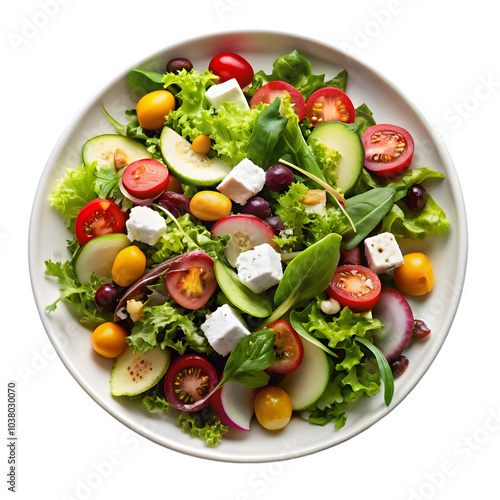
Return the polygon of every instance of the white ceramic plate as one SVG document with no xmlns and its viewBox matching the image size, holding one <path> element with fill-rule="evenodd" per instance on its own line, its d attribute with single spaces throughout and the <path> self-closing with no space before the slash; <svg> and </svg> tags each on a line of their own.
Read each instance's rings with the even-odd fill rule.
<svg viewBox="0 0 500 500">
<path fill-rule="evenodd" d="M 459 301 L 465 275 L 467 248 L 467 231 L 464 205 L 458 179 L 451 160 L 437 133 L 417 105 L 374 70 L 339 50 L 315 40 L 276 32 L 220 33 L 195 39 L 160 51 L 147 60 L 133 64 L 106 87 L 77 115 L 58 142 L 42 175 L 34 203 L 30 227 L 29 258 L 33 291 L 43 324 L 57 352 L 72 375 L 94 400 L 125 425 L 160 445 L 194 456 L 230 462 L 261 462 L 299 457 L 334 446 L 360 433 L 386 415 L 409 394 L 430 366 L 449 332 Z M 414 137 L 416 146 L 413 166 L 427 166 L 446 173 L 446 180 L 433 183 L 430 189 L 433 196 L 444 209 L 451 224 L 446 236 L 428 238 L 424 244 L 405 243 L 402 249 L 423 251 L 432 259 L 435 275 L 435 286 L 431 294 L 421 299 L 411 301 L 415 316 L 425 320 L 433 331 L 427 342 L 413 344 L 406 352 L 411 362 L 405 374 L 396 380 L 394 400 L 389 408 L 385 406 L 382 394 L 358 403 L 348 411 L 347 425 L 337 432 L 332 425 L 321 427 L 312 425 L 297 417 L 281 432 L 267 432 L 254 420 L 251 432 L 229 431 L 216 449 L 208 448 L 202 441 L 184 434 L 176 425 L 176 419 L 168 415 L 151 415 L 141 405 L 110 396 L 109 375 L 112 361 L 104 359 L 94 353 L 89 341 L 89 332 L 79 324 L 68 308 L 61 303 L 55 313 L 45 314 L 44 308 L 59 296 L 54 280 L 44 277 L 45 259 L 67 260 L 66 240 L 69 235 L 59 214 L 50 207 L 47 200 L 56 179 L 62 176 L 67 166 L 81 164 L 81 149 L 86 140 L 98 134 L 115 131 L 103 116 L 101 104 L 119 121 L 126 109 L 134 108 L 137 100 L 127 87 L 127 71 L 137 67 L 162 72 L 166 62 L 175 57 L 188 57 L 194 64 L 195 69 L 203 71 L 215 54 L 225 51 L 237 52 L 247 59 L 256 71 L 262 69 L 269 73 L 276 58 L 296 49 L 301 51 L 310 59 L 314 73 L 326 73 L 328 79 L 345 67 L 349 72 L 347 92 L 356 107 L 365 101 L 371 109 L 378 123 L 393 123 L 408 129 Z"/>
</svg>

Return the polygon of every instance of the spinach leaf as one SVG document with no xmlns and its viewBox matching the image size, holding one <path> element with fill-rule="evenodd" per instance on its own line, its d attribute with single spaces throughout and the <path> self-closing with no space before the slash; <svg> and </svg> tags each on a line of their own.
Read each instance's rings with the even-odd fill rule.
<svg viewBox="0 0 500 500">
<path fill-rule="evenodd" d="M 300 302 L 307 301 L 324 291 L 331 281 L 339 260 L 341 236 L 333 233 L 326 236 L 302 252 L 289 263 L 277 288 L 274 299 L 276 309 L 267 319 L 262 326 L 268 325 L 282 316 Z"/>
<path fill-rule="evenodd" d="M 392 187 L 379 188 L 373 189 L 366 192 L 352 197 L 346 200 L 345 208 L 356 229 L 355 234 L 350 227 L 344 234 L 345 242 L 343 246 L 344 249 L 352 249 L 357 245 L 370 233 L 392 208 L 394 203 L 395 191 Z"/>
<path fill-rule="evenodd" d="M 377 124 L 373 118 L 373 114 L 366 104 L 363 103 L 355 109 L 355 125 L 357 125 L 357 134 L 361 137 L 366 130 L 371 126 Z"/>
<path fill-rule="evenodd" d="M 163 75 L 159 73 L 134 69 L 128 73 L 128 84 L 131 89 L 138 97 L 142 97 L 150 92 L 164 89 Z"/>
<path fill-rule="evenodd" d="M 275 331 L 271 329 L 263 329 L 252 333 L 241 340 L 230 354 L 226 363 L 222 377 L 215 391 L 227 382 L 231 381 L 238 382 L 250 388 L 257 388 L 266 385 L 269 379 L 269 375 L 264 370 L 272 363 L 275 358 L 274 341 L 275 343 Z"/>
<path fill-rule="evenodd" d="M 263 110 L 256 120 L 248 146 L 247 157 L 262 168 L 266 170 L 271 164 L 270 160 L 282 133 L 289 119 L 279 113 L 281 101 L 280 98 L 276 98 L 273 103 Z"/>
<path fill-rule="evenodd" d="M 392 372 L 388 363 L 385 357 L 379 349 L 366 339 L 356 335 L 355 340 L 364 346 L 374 355 L 379 367 L 381 378 L 384 384 L 384 399 L 386 406 L 389 406 L 392 400 L 394 392 L 394 382 Z"/>
<path fill-rule="evenodd" d="M 272 73 L 268 75 L 261 71 L 255 74 L 251 89 L 247 94 L 251 96 L 260 88 L 269 82 L 278 80 L 287 82 L 296 88 L 303 96 L 305 100 L 317 90 L 324 87 L 335 87 L 345 92 L 347 80 L 347 74 L 346 70 L 342 70 L 335 77 L 325 82 L 325 74 L 314 74 L 311 69 L 311 65 L 309 61 L 303 54 L 296 50 L 274 61 Z"/>
<path fill-rule="evenodd" d="M 237 275 L 232 268 L 217 258 L 214 263 L 214 268 L 217 282 L 227 299 L 236 307 L 242 311 L 255 317 L 264 318 L 270 315 L 272 311 L 272 306 L 269 300 L 265 294 L 256 294 L 241 282 Z"/>
</svg>

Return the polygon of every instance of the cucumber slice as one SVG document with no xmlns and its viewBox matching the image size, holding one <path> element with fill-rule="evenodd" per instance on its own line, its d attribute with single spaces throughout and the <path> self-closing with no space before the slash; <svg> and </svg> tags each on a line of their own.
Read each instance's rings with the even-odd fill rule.
<svg viewBox="0 0 500 500">
<path fill-rule="evenodd" d="M 98 167 L 105 166 L 115 167 L 114 158 L 115 151 L 119 149 L 123 151 L 129 163 L 140 159 L 151 158 L 151 155 L 145 146 L 140 142 L 134 139 L 116 134 L 103 134 L 88 140 L 83 146 L 82 155 L 84 164 L 89 165 L 96 161 Z"/>
<path fill-rule="evenodd" d="M 310 143 L 317 138 L 324 143 L 328 148 L 336 150 L 341 154 L 341 159 L 335 170 L 336 175 L 338 176 L 337 187 L 343 190 L 346 195 L 350 194 L 356 184 L 364 166 L 364 150 L 362 142 L 357 133 L 351 130 L 344 124 L 340 122 L 330 121 L 332 122 L 325 122 L 317 126 L 309 136 L 306 142 Z"/>
<path fill-rule="evenodd" d="M 118 253 L 124 248 L 130 245 L 131 243 L 127 236 L 121 233 L 98 236 L 85 244 L 76 256 L 75 267 L 76 274 L 80 282 L 84 283 L 88 281 L 93 272 L 98 279 L 111 279 L 111 270 L 115 259 Z"/>
<path fill-rule="evenodd" d="M 281 386 L 287 393 L 291 400 L 293 410 L 303 410 L 315 403 L 324 392 L 330 378 L 330 368 L 326 354 L 321 348 L 305 339 L 302 339 L 304 351 L 302 361 L 298 368 L 292 372 L 286 375 Z"/>
<path fill-rule="evenodd" d="M 165 374 L 170 364 L 170 355 L 168 350 L 164 350 L 159 347 L 154 348 L 142 353 L 134 353 L 129 346 L 125 351 L 116 359 L 111 371 L 110 387 L 112 396 L 133 396 L 146 391 L 158 383 Z"/>
<path fill-rule="evenodd" d="M 181 183 L 198 186 L 210 186 L 218 183 L 222 181 L 232 168 L 219 159 L 215 158 L 211 159 L 207 156 L 193 151 L 191 143 L 184 138 L 169 127 L 164 127 L 160 137 L 160 146 L 163 157 L 168 166 Z"/>
</svg>

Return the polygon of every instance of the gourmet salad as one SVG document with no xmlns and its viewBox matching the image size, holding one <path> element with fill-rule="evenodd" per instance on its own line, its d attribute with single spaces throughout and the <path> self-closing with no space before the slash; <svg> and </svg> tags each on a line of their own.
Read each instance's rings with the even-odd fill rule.
<svg viewBox="0 0 500 500">
<path fill-rule="evenodd" d="M 382 390 L 386 406 L 392 402 L 395 376 L 401 376 L 408 365 L 407 346 L 430 335 L 430 325 L 414 317 L 407 297 L 429 294 L 433 286 L 432 263 L 417 247 L 427 236 L 445 233 L 449 224 L 442 209 L 426 190 L 445 175 L 426 166 L 412 164 L 414 145 L 412 135 L 399 124 L 377 124 L 367 102 L 354 105 L 348 95 L 346 69 L 331 77 L 314 73 L 309 60 L 297 50 L 275 60 L 271 73 L 254 72 L 251 63 L 236 53 L 218 53 L 200 73 L 185 57 L 168 61 L 164 74 L 136 69 L 127 75 L 131 90 L 137 97 L 137 108 L 126 111 L 125 125 L 102 108 L 116 132 L 88 138 L 82 149 L 82 165 L 71 165 L 55 185 L 49 201 L 61 214 L 72 237 L 68 240 L 69 260 L 58 262 L 46 261 L 46 275 L 56 279 L 62 295 L 46 309 L 52 313 L 60 301 L 70 304 L 89 332 L 89 343 L 98 354 L 114 360 L 109 381 L 112 396 L 136 400 L 151 412 L 174 414 L 181 429 L 215 447 L 230 428 L 246 431 L 257 425 L 276 432 L 285 427 L 294 415 L 316 425 L 345 426 L 347 406 L 360 398 L 372 397 Z M 403 239 L 415 241 L 415 252 L 403 255 L 398 243 Z"/>
</svg>

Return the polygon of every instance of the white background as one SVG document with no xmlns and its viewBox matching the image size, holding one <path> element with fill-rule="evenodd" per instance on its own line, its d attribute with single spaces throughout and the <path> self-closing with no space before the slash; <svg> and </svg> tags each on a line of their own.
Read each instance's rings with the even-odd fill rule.
<svg viewBox="0 0 500 500">
<path fill-rule="evenodd" d="M 185 495 L 228 500 L 292 498 L 362 498 L 396 500 L 486 498 L 498 498 L 498 465 L 500 461 L 500 397 L 497 368 L 500 337 L 497 316 L 498 273 L 493 244 L 499 203 L 498 126 L 500 95 L 499 39 L 497 19 L 486 0 L 477 0 L 466 9 L 452 1 L 413 0 L 272 2 L 268 0 L 192 0 L 188 2 L 95 0 L 26 0 L 5 5 L 1 19 L 1 83 L 0 236 L 2 344 L 2 369 L 0 436 L 7 434 L 6 387 L 8 379 L 18 382 L 18 461 L 17 498 L 92 499 Z M 32 201 L 45 161 L 66 126 L 88 99 L 125 67 L 170 44 L 201 34 L 238 29 L 277 29 L 314 37 L 348 49 L 369 65 L 376 68 L 415 99 L 442 132 L 460 177 L 468 214 L 470 247 L 467 277 L 460 307 L 448 338 L 433 365 L 412 393 L 389 415 L 360 436 L 329 450 L 305 458 L 271 464 L 227 464 L 192 458 L 167 450 L 129 431 L 97 405 L 72 378 L 53 351 L 38 316 L 31 291 L 27 261 L 28 227 Z M 0 453 L 2 498 L 7 489 L 7 447 L 2 444 Z"/>
</svg>

